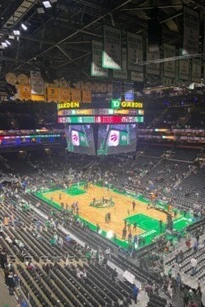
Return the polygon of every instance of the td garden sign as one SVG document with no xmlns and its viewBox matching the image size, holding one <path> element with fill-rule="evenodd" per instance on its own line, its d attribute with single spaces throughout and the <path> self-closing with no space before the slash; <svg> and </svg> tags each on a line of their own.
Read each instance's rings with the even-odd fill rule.
<svg viewBox="0 0 205 307">
<path fill-rule="evenodd" d="M 117 99 L 113 99 L 112 101 L 111 99 L 111 108 L 114 109 L 126 108 L 129 109 L 142 109 L 143 107 L 143 103 L 139 102 L 131 101 L 121 101 Z"/>
</svg>

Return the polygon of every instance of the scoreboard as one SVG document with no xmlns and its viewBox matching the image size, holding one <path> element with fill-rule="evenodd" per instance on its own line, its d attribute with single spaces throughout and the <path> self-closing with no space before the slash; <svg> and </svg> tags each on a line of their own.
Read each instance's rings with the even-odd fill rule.
<svg viewBox="0 0 205 307">
<path fill-rule="evenodd" d="M 122 101 L 118 99 L 114 99 L 101 103 L 94 103 L 96 102 L 88 103 L 81 103 L 76 101 L 59 103 L 58 106 L 58 123 L 67 124 L 112 124 L 135 123 L 143 123 L 144 117 L 143 103 L 138 101 Z"/>
<path fill-rule="evenodd" d="M 67 124 L 116 124 L 135 123 L 143 123 L 143 116 L 67 116 L 65 117 L 59 117 L 58 119 L 58 123 Z"/>
</svg>

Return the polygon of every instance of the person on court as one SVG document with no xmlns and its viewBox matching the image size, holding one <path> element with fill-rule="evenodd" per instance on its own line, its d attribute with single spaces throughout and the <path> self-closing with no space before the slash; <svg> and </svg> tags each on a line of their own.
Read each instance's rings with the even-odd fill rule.
<svg viewBox="0 0 205 307">
<path fill-rule="evenodd" d="M 132 203 L 133 211 L 135 211 L 136 204 L 134 200 Z"/>
</svg>

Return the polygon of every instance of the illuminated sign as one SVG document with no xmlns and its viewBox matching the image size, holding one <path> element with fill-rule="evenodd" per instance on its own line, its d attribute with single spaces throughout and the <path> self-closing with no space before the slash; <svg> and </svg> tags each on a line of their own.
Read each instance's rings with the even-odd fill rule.
<svg viewBox="0 0 205 307">
<path fill-rule="evenodd" d="M 59 117 L 58 119 L 58 123 L 80 124 L 85 124 L 83 123 L 90 124 L 94 123 L 101 124 L 114 124 L 137 123 L 143 123 L 144 119 L 144 117 L 142 116 L 69 116 L 65 117 Z"/>
<path fill-rule="evenodd" d="M 67 109 L 75 109 L 80 108 L 80 102 L 74 101 L 73 102 L 69 102 L 59 103 L 58 106 L 58 110 Z"/>
<path fill-rule="evenodd" d="M 108 109 L 105 108 L 101 109 L 78 109 L 60 110 L 58 112 L 58 116 L 62 116 L 79 115 L 129 115 L 133 116 L 138 115 L 144 115 L 144 110 L 140 109 Z"/>
<path fill-rule="evenodd" d="M 139 109 L 143 108 L 143 103 L 139 102 L 129 101 L 122 101 L 118 100 L 114 99 L 116 100 L 111 100 L 111 108 L 114 109 L 124 108 L 135 109 Z"/>
</svg>

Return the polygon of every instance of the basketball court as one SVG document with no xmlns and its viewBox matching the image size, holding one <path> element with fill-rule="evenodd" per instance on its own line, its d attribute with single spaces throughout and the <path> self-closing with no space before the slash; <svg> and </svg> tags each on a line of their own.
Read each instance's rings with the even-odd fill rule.
<svg viewBox="0 0 205 307">
<path fill-rule="evenodd" d="M 130 230 L 131 228 L 132 235 L 139 235 L 145 238 L 146 244 L 150 243 L 152 239 L 164 231 L 166 227 L 167 215 L 154 208 L 149 208 L 148 204 L 148 200 L 112 189 L 95 185 L 91 185 L 86 189 L 84 188 L 84 184 L 75 184 L 64 190 L 55 189 L 36 193 L 37 196 L 45 201 L 50 205 L 62 211 L 62 205 L 70 211 L 72 210 L 72 204 L 78 201 L 78 218 L 87 224 L 92 230 L 96 231 L 96 225 L 99 225 L 101 234 L 113 240 L 114 233 L 117 237 L 117 243 L 122 246 L 126 247 L 128 243 L 127 240 L 122 240 L 122 231 L 124 227 L 126 218 L 127 224 L 131 225 Z M 178 212 L 176 216 L 173 219 L 173 228 L 178 231 L 182 230 L 188 225 L 192 223 L 192 220 L 188 217 L 184 217 Z M 110 213 L 112 222 L 108 223 L 105 220 L 106 213 Z M 133 210 L 132 201 L 136 203 L 135 209 Z M 162 222 L 162 230 L 160 230 L 160 219 Z M 93 199 L 97 203 L 95 207 L 93 204 Z M 105 203 L 102 204 L 102 199 L 105 199 Z M 136 229 L 133 229 L 135 223 Z M 101 205 L 99 208 L 99 202 Z"/>
</svg>

